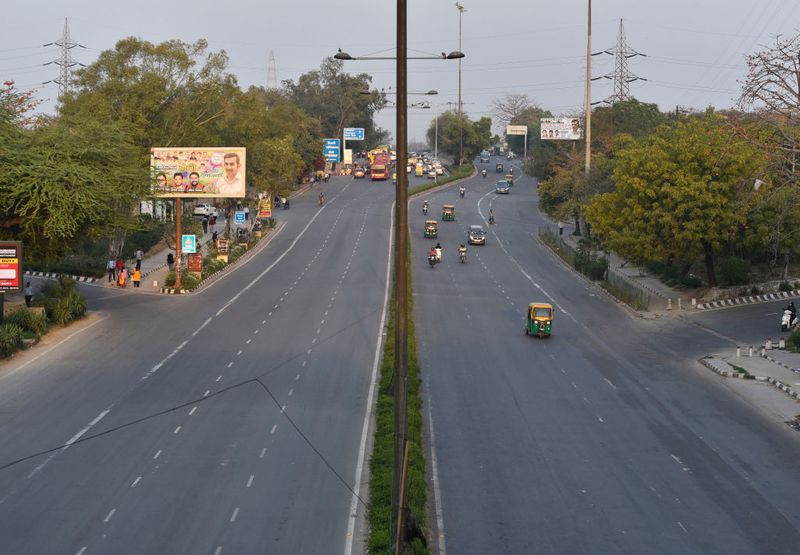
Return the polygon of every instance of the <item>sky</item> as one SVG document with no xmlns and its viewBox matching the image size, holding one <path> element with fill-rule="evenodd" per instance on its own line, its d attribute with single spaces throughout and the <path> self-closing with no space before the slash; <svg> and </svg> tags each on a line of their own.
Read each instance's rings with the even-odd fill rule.
<svg viewBox="0 0 800 555">
<path fill-rule="evenodd" d="M 72 38 L 86 48 L 73 48 L 73 58 L 87 65 L 93 62 L 101 51 L 113 48 L 116 41 L 131 35 L 153 42 L 175 39 L 191 42 L 205 37 L 212 51 L 225 50 L 230 58 L 229 70 L 243 87 L 267 84 L 269 54 L 275 53 L 277 81 L 295 79 L 303 73 L 318 68 L 323 58 L 341 49 L 355 56 L 394 56 L 396 3 L 384 0 L 291 0 L 229 0 L 224 2 L 205 0 L 143 0 L 133 3 L 110 0 L 28 0 L 4 4 L 4 31 L 0 36 L 0 79 L 15 81 L 21 90 L 38 88 L 37 97 L 43 99 L 42 111 L 54 111 L 58 85 L 41 83 L 58 77 L 58 66 L 44 64 L 61 56 L 58 47 L 41 45 L 60 39 L 66 17 Z M 580 114 L 585 101 L 587 0 L 462 0 L 466 11 L 461 15 L 452 0 L 408 0 L 408 55 L 434 55 L 459 49 L 459 18 L 461 22 L 461 50 L 466 55 L 461 64 L 463 109 L 472 119 L 491 115 L 491 102 L 508 93 L 527 94 L 530 100 L 557 115 Z M 631 95 L 643 102 L 657 103 L 662 110 L 721 108 L 735 105 L 746 71 L 745 55 L 774 44 L 776 36 L 793 36 L 800 31 L 800 0 L 593 0 L 592 53 L 615 47 L 621 18 L 629 47 L 647 56 L 630 58 L 628 70 L 645 79 L 630 84 Z M 422 140 L 436 113 L 449 109 L 458 97 L 458 61 L 437 59 L 409 61 L 408 91 L 437 90 L 438 96 L 409 96 L 409 102 L 430 101 L 431 110 L 409 110 L 409 140 Z M 372 74 L 375 88 L 395 90 L 394 61 L 345 61 L 347 72 Z M 614 57 L 605 54 L 592 57 L 592 77 L 599 77 L 614 71 Z M 592 100 L 602 100 L 612 93 L 612 81 L 601 79 L 592 83 Z M 377 124 L 395 134 L 395 111 L 387 107 L 376 116 Z"/>
</svg>

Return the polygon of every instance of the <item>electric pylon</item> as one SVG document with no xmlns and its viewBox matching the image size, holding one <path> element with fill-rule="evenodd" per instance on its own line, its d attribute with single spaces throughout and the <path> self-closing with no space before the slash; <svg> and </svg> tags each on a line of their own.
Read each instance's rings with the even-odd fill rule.
<svg viewBox="0 0 800 555">
<path fill-rule="evenodd" d="M 596 54 L 604 53 L 615 56 L 615 67 L 613 72 L 603 76 L 603 78 L 614 80 L 613 93 L 603 101 L 608 104 L 612 104 L 623 101 L 631 100 L 629 83 L 639 80 L 647 80 L 634 74 L 628 68 L 628 59 L 637 56 L 647 56 L 634 50 L 627 43 L 622 19 L 620 19 L 617 41 L 615 47 Z"/>
<path fill-rule="evenodd" d="M 276 62 L 275 57 L 273 51 L 270 51 L 269 55 L 268 66 L 267 85 L 267 89 L 277 89 L 278 87 L 277 75 Z"/>
<path fill-rule="evenodd" d="M 59 84 L 59 96 L 63 95 L 70 87 L 72 80 L 72 68 L 76 66 L 86 67 L 85 65 L 73 59 L 71 54 L 71 50 L 76 47 L 86 48 L 84 46 L 72 40 L 69 33 L 68 20 L 65 18 L 62 36 L 60 40 L 42 45 L 45 46 L 57 45 L 61 50 L 61 55 L 59 59 L 44 64 L 44 65 L 55 64 L 59 66 L 60 70 L 59 78 L 44 82 L 46 83 L 53 82 Z"/>
</svg>

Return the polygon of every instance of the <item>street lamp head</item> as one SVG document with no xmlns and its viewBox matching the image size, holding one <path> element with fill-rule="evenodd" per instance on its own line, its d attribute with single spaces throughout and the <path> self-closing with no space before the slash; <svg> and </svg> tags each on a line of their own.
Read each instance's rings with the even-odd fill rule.
<svg viewBox="0 0 800 555">
<path fill-rule="evenodd" d="M 430 90 L 426 93 L 424 94 L 428 95 L 438 95 L 438 91 L 434 90 Z"/>
<path fill-rule="evenodd" d="M 340 49 L 338 49 L 338 52 L 334 55 L 334 59 L 341 60 L 353 60 L 356 58 L 354 58 L 350 55 L 348 53 L 344 52 Z"/>
<path fill-rule="evenodd" d="M 462 13 L 468 10 L 463 6 L 463 5 L 458 2 L 455 3 L 455 4 L 458 10 Z"/>
<path fill-rule="evenodd" d="M 454 51 L 448 54 L 442 53 L 442 57 L 446 59 L 458 59 L 466 57 L 464 56 L 466 55 L 462 52 L 458 51 Z"/>
</svg>

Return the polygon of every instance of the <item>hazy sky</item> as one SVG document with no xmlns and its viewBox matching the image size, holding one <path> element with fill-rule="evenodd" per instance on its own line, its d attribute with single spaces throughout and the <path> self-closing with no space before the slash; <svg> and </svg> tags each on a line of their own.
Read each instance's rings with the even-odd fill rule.
<svg viewBox="0 0 800 555">
<path fill-rule="evenodd" d="M 73 50 L 75 59 L 87 64 L 122 37 L 135 36 L 154 42 L 177 38 L 189 42 L 206 37 L 212 50 L 225 50 L 230 58 L 230 68 L 242 87 L 266 83 L 269 52 L 275 52 L 278 80 L 295 79 L 341 48 L 353 56 L 375 54 L 391 55 L 395 39 L 395 2 L 383 0 L 304 0 L 282 1 L 141 0 L 134 3 L 111 0 L 20 0 L 4 3 L 4 31 L 0 37 L 0 79 L 15 80 L 21 89 L 33 88 L 57 76 L 58 67 L 41 65 L 60 56 L 57 48 L 40 46 L 61 37 L 64 18 L 68 17 L 72 38 L 88 48 Z M 800 27 L 800 0 L 593 0 L 592 52 L 614 47 L 621 17 L 630 47 L 648 56 L 631 58 L 628 65 L 635 74 L 648 80 L 631 84 L 631 93 L 642 102 L 656 102 L 663 110 L 674 110 L 676 105 L 689 108 L 730 107 L 739 95 L 739 82 L 746 74 L 744 55 L 774 42 L 775 35 L 795 35 Z M 490 101 L 507 93 L 524 93 L 541 106 L 559 115 L 580 112 L 585 95 L 586 0 L 463 0 L 466 11 L 462 17 L 462 94 L 465 110 L 472 118 L 490 114 Z M 408 0 L 409 54 L 449 52 L 458 48 L 458 11 L 451 0 Z M 426 60 L 409 62 L 409 91 L 439 90 L 436 97 L 411 97 L 409 101 L 432 100 L 432 109 L 409 112 L 409 137 L 421 140 L 435 113 L 457 99 L 457 61 Z M 348 71 L 372 73 L 376 87 L 394 88 L 395 73 L 393 61 L 346 61 Z M 598 77 L 614 70 L 612 56 L 593 56 L 593 75 Z M 593 83 L 593 100 L 600 100 L 611 94 L 611 80 Z M 44 107 L 52 111 L 57 85 L 42 86 L 38 96 L 49 100 Z M 394 132 L 394 111 L 388 108 L 378 115 L 378 124 Z"/>
</svg>

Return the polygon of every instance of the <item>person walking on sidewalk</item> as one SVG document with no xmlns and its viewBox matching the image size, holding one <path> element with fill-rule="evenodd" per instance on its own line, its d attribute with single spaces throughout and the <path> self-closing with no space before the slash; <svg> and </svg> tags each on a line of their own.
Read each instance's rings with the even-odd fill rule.
<svg viewBox="0 0 800 555">
<path fill-rule="evenodd" d="M 119 275 L 122 270 L 125 266 L 124 262 L 118 255 L 115 262 L 116 276 L 119 277 Z"/>
<path fill-rule="evenodd" d="M 132 276 L 132 280 L 134 288 L 139 288 L 142 276 L 139 268 L 137 268 L 133 271 Z"/>
<path fill-rule="evenodd" d="M 168 268 L 170 272 L 174 271 L 175 260 L 174 256 L 172 252 L 169 252 L 167 256 L 167 262 Z"/>
<path fill-rule="evenodd" d="M 28 281 L 26 285 L 24 294 L 25 302 L 25 303 L 27 307 L 31 307 L 31 305 L 33 294 L 33 290 L 31 286 L 31 283 Z"/>
<path fill-rule="evenodd" d="M 144 254 L 142 250 L 141 249 L 137 249 L 135 253 L 135 258 L 136 262 L 135 267 L 137 270 L 141 270 L 141 263 L 143 259 Z"/>
<path fill-rule="evenodd" d="M 123 267 L 120 272 L 118 278 L 118 282 L 117 282 L 119 287 L 126 287 L 127 275 L 127 271 L 124 266 Z"/>
<path fill-rule="evenodd" d="M 244 211 L 244 215 L 245 221 L 249 221 L 249 206 L 245 206 Z"/>
<path fill-rule="evenodd" d="M 201 222 L 204 236 L 208 231 L 209 218 L 210 217 L 206 216 L 204 216 Z"/>
<path fill-rule="evenodd" d="M 113 283 L 116 279 L 116 262 L 114 258 L 110 257 L 107 263 L 108 279 L 108 283 Z"/>
</svg>

